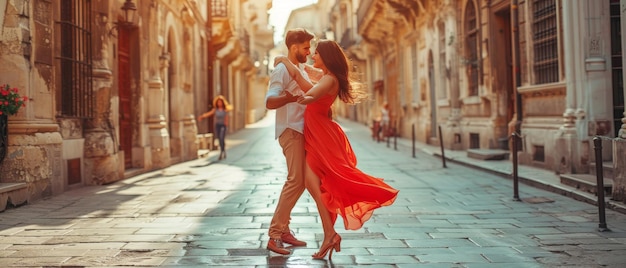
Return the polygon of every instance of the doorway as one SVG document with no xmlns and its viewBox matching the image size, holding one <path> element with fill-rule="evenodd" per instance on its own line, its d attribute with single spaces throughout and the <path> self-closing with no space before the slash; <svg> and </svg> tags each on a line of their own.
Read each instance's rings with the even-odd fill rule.
<svg viewBox="0 0 626 268">
<path fill-rule="evenodd" d="M 132 77 L 130 53 L 131 49 L 130 43 L 131 35 L 130 29 L 121 26 L 118 30 L 118 73 L 119 117 L 119 127 L 120 147 L 124 154 L 124 166 L 126 170 L 132 167 L 132 96 L 131 92 L 132 82 Z"/>
</svg>

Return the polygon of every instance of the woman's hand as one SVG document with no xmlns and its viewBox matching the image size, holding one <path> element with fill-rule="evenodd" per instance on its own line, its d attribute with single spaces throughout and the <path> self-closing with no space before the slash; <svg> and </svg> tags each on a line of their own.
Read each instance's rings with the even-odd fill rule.
<svg viewBox="0 0 626 268">
<path fill-rule="evenodd" d="M 287 56 L 281 55 L 274 57 L 274 67 L 278 65 L 280 63 L 282 63 L 286 65 L 289 61 Z"/>
<path fill-rule="evenodd" d="M 279 65 L 277 64 L 283 63 L 287 69 L 288 72 L 291 77 L 295 78 L 295 77 L 297 70 L 296 66 L 285 56 L 280 55 L 274 58 L 274 66 Z"/>
<path fill-rule="evenodd" d="M 303 95 L 305 96 L 300 96 L 297 101 L 300 104 L 306 105 L 312 103 L 314 100 L 313 96 Z"/>
</svg>

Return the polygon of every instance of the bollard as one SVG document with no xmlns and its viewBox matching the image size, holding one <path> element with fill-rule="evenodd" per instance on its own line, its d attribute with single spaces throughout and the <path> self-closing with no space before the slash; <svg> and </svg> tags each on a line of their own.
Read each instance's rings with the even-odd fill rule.
<svg viewBox="0 0 626 268">
<path fill-rule="evenodd" d="M 593 138 L 595 153 L 596 168 L 597 188 L 597 197 L 599 220 L 599 232 L 608 231 L 605 215 L 605 199 L 604 194 L 603 171 L 602 148 L 602 138 L 597 136 Z"/>
<path fill-rule="evenodd" d="M 385 137 L 387 137 L 387 148 L 390 148 L 391 142 L 391 136 L 389 136 L 389 133 L 391 129 L 394 129 L 390 127 L 392 126 L 387 126 L 387 132 L 385 133 Z M 391 122 L 388 123 L 391 124 Z"/>
<path fill-rule="evenodd" d="M 439 134 L 439 138 L 441 151 L 443 166 L 443 168 L 447 168 L 446 163 L 446 161 L 444 147 L 442 136 L 441 126 L 439 124 L 438 128 Z"/>
<path fill-rule="evenodd" d="M 397 150 L 397 137 L 398 137 L 397 133 L 397 129 L 395 126 L 393 129 L 394 145 L 394 150 L 398 151 Z"/>
<path fill-rule="evenodd" d="M 512 145 L 511 152 L 512 150 L 513 178 L 513 183 L 514 195 L 513 199 L 516 201 L 520 201 L 519 194 L 518 183 L 519 185 L 518 176 L 518 147 L 519 149 L 518 142 L 518 134 L 514 131 L 511 136 L 512 141 Z"/>
<path fill-rule="evenodd" d="M 415 150 L 415 124 L 412 124 L 412 157 L 414 158 L 416 157 Z"/>
</svg>

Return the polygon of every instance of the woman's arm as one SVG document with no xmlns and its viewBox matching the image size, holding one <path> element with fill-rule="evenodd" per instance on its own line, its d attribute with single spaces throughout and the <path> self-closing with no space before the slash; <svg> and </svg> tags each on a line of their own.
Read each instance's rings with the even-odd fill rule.
<svg viewBox="0 0 626 268">
<path fill-rule="evenodd" d="M 307 64 L 305 64 L 304 67 L 304 69 L 307 73 L 309 77 L 313 83 L 318 83 L 320 79 L 321 79 L 323 75 L 323 71 L 320 69 L 319 69 Z"/>
<path fill-rule="evenodd" d="M 297 66 L 292 63 L 291 62 L 287 57 L 283 56 L 277 56 L 275 59 L 275 64 L 283 63 L 286 66 L 290 76 L 295 80 L 303 91 L 306 92 L 313 87 L 313 84 L 309 81 L 303 77 L 300 71 Z"/>
<path fill-rule="evenodd" d="M 335 78 L 329 75 L 324 75 L 316 85 L 311 87 L 306 93 L 306 94 L 298 99 L 298 103 L 303 104 L 309 104 L 315 101 L 321 97 L 331 92 L 336 89 L 336 82 Z M 299 79 L 303 80 L 307 81 L 304 79 Z"/>
<path fill-rule="evenodd" d="M 198 121 L 202 121 L 202 119 L 212 116 L 215 112 L 215 108 L 212 108 L 211 110 L 198 116 Z"/>
</svg>

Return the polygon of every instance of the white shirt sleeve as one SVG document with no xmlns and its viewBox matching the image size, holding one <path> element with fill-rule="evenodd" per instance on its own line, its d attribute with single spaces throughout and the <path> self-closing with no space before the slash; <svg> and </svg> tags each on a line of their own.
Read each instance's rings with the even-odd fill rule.
<svg viewBox="0 0 626 268">
<path fill-rule="evenodd" d="M 290 78 L 289 73 L 285 65 L 280 62 L 275 68 L 270 75 L 268 92 L 266 93 L 265 102 L 267 103 L 268 97 L 281 95 L 283 91 L 287 88 Z"/>
</svg>

